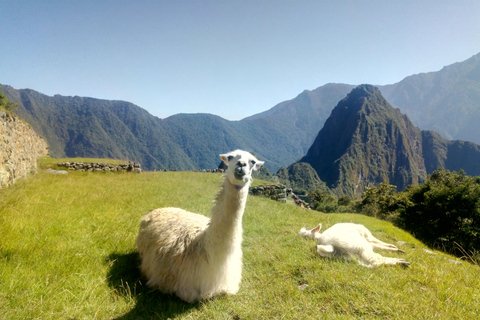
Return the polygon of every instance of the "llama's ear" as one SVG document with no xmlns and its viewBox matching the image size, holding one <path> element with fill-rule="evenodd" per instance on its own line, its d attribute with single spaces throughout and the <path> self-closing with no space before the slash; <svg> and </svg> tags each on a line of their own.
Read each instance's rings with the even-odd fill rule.
<svg viewBox="0 0 480 320">
<path fill-rule="evenodd" d="M 264 161 L 256 161 L 255 163 L 254 170 L 259 170 L 264 163 Z"/>
<path fill-rule="evenodd" d="M 318 223 L 318 226 L 313 229 L 312 232 L 313 233 L 317 233 L 321 230 L 322 226 L 321 222 L 319 225 Z"/>
<path fill-rule="evenodd" d="M 219 155 L 222 161 L 226 164 L 227 164 L 227 163 L 231 158 L 233 156 L 229 156 L 229 154 L 221 154 Z"/>
</svg>

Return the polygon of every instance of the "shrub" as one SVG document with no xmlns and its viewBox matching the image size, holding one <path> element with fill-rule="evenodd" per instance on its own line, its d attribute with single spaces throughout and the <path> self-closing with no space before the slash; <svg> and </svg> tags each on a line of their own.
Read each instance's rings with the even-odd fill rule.
<svg viewBox="0 0 480 320">
<path fill-rule="evenodd" d="M 343 196 L 338 199 L 338 205 L 343 206 L 347 206 L 351 205 L 352 201 L 353 200 L 349 197 L 347 196 Z"/>
<path fill-rule="evenodd" d="M 311 207 L 316 210 L 328 213 L 335 212 L 338 207 L 338 202 L 336 197 L 332 195 L 327 191 L 320 189 L 314 191 L 309 193 L 308 197 L 311 201 Z"/>
<path fill-rule="evenodd" d="M 385 219 L 393 219 L 397 214 L 397 210 L 404 207 L 408 200 L 405 195 L 406 194 L 396 192 L 396 186 L 391 185 L 387 182 L 383 182 L 377 187 L 368 187 L 362 196 L 360 207 L 364 214 L 378 218 Z"/>
<path fill-rule="evenodd" d="M 429 245 L 454 253 L 464 255 L 466 253 L 475 255 L 480 249 L 480 177 L 468 177 L 463 171 L 457 172 L 450 172 L 444 169 L 439 169 L 429 176 L 424 184 L 413 187 L 405 191 L 409 200 L 400 211 L 400 220 L 401 226 Z"/>
</svg>

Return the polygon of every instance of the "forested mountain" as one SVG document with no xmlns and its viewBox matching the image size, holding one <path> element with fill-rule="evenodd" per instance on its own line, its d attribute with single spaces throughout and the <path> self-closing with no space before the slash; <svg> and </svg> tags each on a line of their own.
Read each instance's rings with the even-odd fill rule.
<svg viewBox="0 0 480 320">
<path fill-rule="evenodd" d="M 297 190 L 294 192 L 308 192 L 320 189 L 325 190 L 329 190 L 325 183 L 319 177 L 317 173 L 313 167 L 309 163 L 303 162 L 296 162 L 286 168 L 282 167 L 278 171 L 275 175 L 279 180 L 290 188 Z"/>
<path fill-rule="evenodd" d="M 19 104 L 17 114 L 24 119 L 41 135 L 48 141 L 51 157 L 95 157 L 121 159 L 139 161 L 145 169 L 180 168 L 191 169 L 196 166 L 180 147 L 172 141 L 159 119 L 153 117 L 146 111 L 128 102 L 103 100 L 78 97 L 65 97 L 58 95 L 50 97 L 29 89 L 23 90 L 15 90 L 5 85 L 3 89 L 9 99 Z"/>
<path fill-rule="evenodd" d="M 413 125 L 407 116 L 402 114 L 399 109 L 394 109 L 385 99 L 378 88 L 371 85 L 361 85 L 354 89 L 335 107 L 307 153 L 299 162 L 306 162 L 314 168 L 322 181 L 338 195 L 360 196 L 366 187 L 377 185 L 385 180 L 403 190 L 409 185 L 423 182 L 427 175 L 441 167 L 451 170 L 464 170 L 471 175 L 480 175 L 480 146 L 470 142 L 458 141 L 448 141 L 433 131 L 422 131 Z"/>
<path fill-rule="evenodd" d="M 240 148 L 255 152 L 273 173 L 282 166 L 286 167 L 304 156 L 336 104 L 348 94 L 355 86 L 344 84 L 328 84 L 313 90 L 306 90 L 293 99 L 278 104 L 269 110 L 246 118 L 240 121 L 229 121 L 211 114 L 178 114 L 162 120 L 129 102 L 77 97 L 68 97 L 57 95 L 50 97 L 29 89 L 17 90 L 7 85 L 2 86 L 2 90 L 10 100 L 20 104 L 16 113 L 30 123 L 35 130 L 47 140 L 53 157 L 109 157 L 139 161 L 146 170 L 177 168 L 183 170 L 213 168 L 218 164 L 218 155 L 226 150 Z M 393 85 L 379 87 L 387 101 L 410 116 L 413 123 L 423 129 L 433 129 L 448 138 L 467 139 L 480 144 L 480 58 L 479 54 L 467 60 L 445 67 L 441 71 L 411 76 Z"/>
<path fill-rule="evenodd" d="M 26 120 L 41 135 L 47 139 L 53 157 L 104 157 L 133 160 L 140 162 L 145 170 L 156 170 L 176 168 L 182 170 L 213 168 L 218 165 L 218 155 L 226 151 L 239 148 L 254 152 L 266 162 L 266 166 L 273 172 L 297 160 L 303 156 L 323 124 L 325 115 L 330 112 L 332 101 L 341 99 L 348 91 L 350 86 L 330 84 L 314 91 L 305 91 L 294 99 L 282 103 L 272 115 L 260 115 L 239 121 L 229 121 L 211 114 L 179 114 L 163 119 L 153 116 L 143 109 L 129 102 L 77 97 L 69 97 L 57 95 L 50 97 L 29 89 L 17 90 L 7 85 L 2 86 L 2 90 L 10 100 L 19 104 L 17 114 Z"/>
</svg>

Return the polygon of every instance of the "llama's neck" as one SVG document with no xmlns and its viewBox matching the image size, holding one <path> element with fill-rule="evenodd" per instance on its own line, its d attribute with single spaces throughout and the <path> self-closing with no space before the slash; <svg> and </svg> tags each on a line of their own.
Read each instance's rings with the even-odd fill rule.
<svg viewBox="0 0 480 320">
<path fill-rule="evenodd" d="M 240 247 L 242 238 L 242 219 L 249 190 L 249 183 L 241 188 L 235 185 L 231 184 L 227 178 L 225 178 L 221 189 L 216 198 L 215 203 L 211 210 L 211 220 L 206 232 L 205 236 L 209 246 L 224 247 Z"/>
</svg>

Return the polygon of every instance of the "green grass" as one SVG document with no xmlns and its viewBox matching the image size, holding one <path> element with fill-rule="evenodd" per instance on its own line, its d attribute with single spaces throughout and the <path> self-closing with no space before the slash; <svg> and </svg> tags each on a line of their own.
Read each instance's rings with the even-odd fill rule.
<svg viewBox="0 0 480 320">
<path fill-rule="evenodd" d="M 167 206 L 181 207 L 191 211 L 208 214 L 221 179 L 220 174 L 184 172 L 102 173 L 71 172 L 67 175 L 52 175 L 39 170 L 38 174 L 0 191 L 0 319 L 327 319 L 377 318 L 382 319 L 474 319 L 480 310 L 480 267 L 466 262 L 453 264 L 454 257 L 438 252 L 435 256 L 424 251 L 426 247 L 410 235 L 387 222 L 356 214 L 324 214 L 258 197 L 249 196 L 244 217 L 244 272 L 239 294 L 232 296 L 222 296 L 200 304 L 189 305 L 174 297 L 150 290 L 144 286 L 137 267 L 138 262 L 134 244 L 140 218 L 152 208 Z M 320 222 L 324 223 L 324 229 L 338 222 L 353 222 L 365 224 L 379 239 L 387 242 L 406 241 L 401 247 L 407 252 L 403 255 L 385 252 L 385 256 L 400 256 L 411 262 L 410 268 L 390 267 L 364 268 L 354 261 L 326 260 L 315 254 L 315 242 L 296 237 L 302 226 L 311 227 Z M 41 167 L 51 166 L 58 160 L 44 159 Z M 298 287 L 307 284 L 305 290 Z"/>
</svg>

